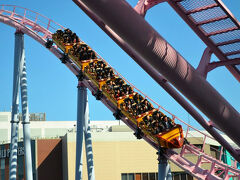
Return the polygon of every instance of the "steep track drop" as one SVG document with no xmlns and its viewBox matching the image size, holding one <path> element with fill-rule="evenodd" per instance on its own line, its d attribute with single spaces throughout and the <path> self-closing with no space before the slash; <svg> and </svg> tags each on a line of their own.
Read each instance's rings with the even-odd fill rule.
<svg viewBox="0 0 240 180">
<path fill-rule="evenodd" d="M 219 160 L 215 159 L 204 153 L 202 149 L 198 149 L 198 148 L 192 145 L 184 145 L 180 153 L 179 154 L 173 150 L 168 149 L 165 155 L 168 159 L 195 177 L 201 179 L 221 179 L 219 176 L 224 173 L 224 179 L 228 179 L 233 176 L 236 177 L 240 177 L 240 171 L 236 167 L 236 162 L 234 167 L 229 166 L 225 164 Z M 37 41 L 44 46 L 46 43 L 48 38 L 52 38 L 52 31 L 56 31 L 58 29 L 64 29 L 64 27 L 58 24 L 52 20 L 45 17 L 39 14 L 27 9 L 15 6 L 7 5 L 0 5 L 1 8 L 0 13 L 0 22 L 6 24 L 15 28 L 23 33 L 28 35 Z M 201 132 L 187 124 L 183 121 L 172 114 L 159 105 L 149 98 L 136 88 L 133 85 L 133 88 L 147 98 L 160 109 L 161 109 L 176 119 L 174 120 L 180 122 L 188 127 L 187 129 L 186 136 L 188 135 L 189 129 L 193 129 L 197 131 L 203 135 L 205 144 L 206 138 L 213 138 Z M 67 59 L 65 64 L 76 76 L 80 74 L 81 67 L 78 67 L 71 59 Z M 84 79 L 82 82 L 91 92 L 96 93 L 98 89 L 94 83 L 87 79 Z M 101 100 L 112 112 L 116 111 L 115 105 L 109 100 L 104 96 Z M 56 46 L 52 46 L 50 50 L 57 58 L 61 59 L 64 55 Z M 121 120 L 133 130 L 136 131 L 136 125 L 132 123 L 129 119 L 123 116 Z M 190 153 L 196 155 L 198 159 L 197 163 L 192 162 L 183 156 Z M 151 140 L 147 135 L 142 138 L 146 141 L 156 149 L 158 149 L 158 145 Z M 211 170 L 205 170 L 201 168 L 202 163 L 211 163 Z M 35 17 L 29 16 L 28 18 L 28 11 L 35 15 Z M 41 16 L 46 22 L 41 21 L 38 17 Z M 222 174 L 217 174 L 214 172 L 221 170 Z M 117 74 L 124 79 L 119 73 L 115 72 Z M 23 14 L 17 12 L 20 10 Z M 126 83 L 128 81 L 125 79 Z"/>
</svg>

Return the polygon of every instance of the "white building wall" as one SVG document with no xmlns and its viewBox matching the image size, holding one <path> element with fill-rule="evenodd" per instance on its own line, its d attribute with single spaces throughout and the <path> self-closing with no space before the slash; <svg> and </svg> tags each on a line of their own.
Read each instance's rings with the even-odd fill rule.
<svg viewBox="0 0 240 180">
<path fill-rule="evenodd" d="M 75 132 L 76 130 L 76 121 L 31 121 L 30 123 L 31 133 L 31 137 L 32 139 L 41 138 L 54 138 L 62 136 L 69 132 Z M 90 122 L 91 130 L 93 133 L 93 137 L 94 135 L 95 133 L 102 132 L 109 132 L 109 130 L 114 129 L 115 132 L 121 132 L 121 133 L 120 137 L 125 134 L 123 132 L 129 132 L 133 132 L 129 129 L 124 128 L 124 131 L 123 131 L 123 127 L 124 123 L 121 121 L 116 120 L 112 120 L 110 121 L 92 121 Z M 9 112 L 0 112 L 0 144 L 10 142 L 11 132 L 11 126 L 10 122 L 11 118 L 11 113 Z M 188 135 L 188 137 L 203 137 L 203 135 L 196 131 L 191 131 Z M 23 134 L 22 125 L 23 124 L 19 123 L 19 140 L 23 139 Z M 207 143 L 218 146 L 220 144 L 214 140 L 207 138 Z M 234 146 L 236 146 L 230 138 L 229 139 L 226 135 L 222 135 L 228 142 Z M 205 131 L 202 131 L 207 134 L 209 134 Z M 107 135 L 105 138 L 108 139 Z M 99 138 L 95 137 L 94 138 L 98 139 Z"/>
</svg>

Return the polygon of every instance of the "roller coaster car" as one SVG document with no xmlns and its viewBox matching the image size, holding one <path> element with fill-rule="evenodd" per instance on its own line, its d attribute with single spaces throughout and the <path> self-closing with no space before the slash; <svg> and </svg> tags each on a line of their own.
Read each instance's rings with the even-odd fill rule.
<svg viewBox="0 0 240 180">
<path fill-rule="evenodd" d="M 136 125 L 138 129 L 136 133 L 137 138 L 142 138 L 140 137 L 146 136 L 151 137 L 151 139 L 161 147 L 166 148 L 179 148 L 183 146 L 184 140 L 183 131 L 181 125 L 176 125 L 172 128 L 158 134 L 154 134 L 151 127 L 149 127 L 144 123 L 143 118 L 147 116 L 152 116 L 154 112 L 158 109 L 153 109 L 140 115 L 135 116 L 133 112 L 126 107 L 124 100 L 128 98 L 133 100 L 133 96 L 137 93 L 134 92 L 131 94 L 119 97 L 120 94 L 116 94 L 116 92 L 114 92 L 114 88 L 109 86 L 108 81 L 110 79 L 100 79 L 97 76 L 97 72 L 95 68 L 92 67 L 101 62 L 100 66 L 105 63 L 100 59 L 81 60 L 78 56 L 74 55 L 74 45 L 80 44 L 79 45 L 88 47 L 89 50 L 91 50 L 89 46 L 83 42 L 73 43 L 64 43 L 64 39 L 62 35 L 62 31 L 58 31 L 52 35 L 52 39 L 55 44 L 68 56 L 76 63 L 81 67 L 82 72 L 98 87 L 98 91 L 94 94 L 99 101 L 102 98 L 103 94 L 115 105 L 117 109 L 114 115 L 116 119 L 120 119 L 124 115 Z M 122 85 L 127 83 L 119 77 L 114 75 L 110 80 L 118 85 L 122 86 Z"/>
<path fill-rule="evenodd" d="M 75 43 L 64 43 L 63 38 L 62 36 L 56 33 L 52 34 L 52 39 L 55 44 L 63 51 L 66 53 L 69 53 L 70 49 L 72 49 L 74 44 L 77 44 Z M 84 42 L 78 42 L 78 44 L 82 45 L 86 45 L 87 46 Z"/>
<path fill-rule="evenodd" d="M 55 44 L 63 51 L 65 52 L 65 46 L 62 41 L 61 38 L 62 37 L 60 37 L 55 33 L 53 34 L 52 35 L 52 39 Z"/>
<path fill-rule="evenodd" d="M 148 115 L 153 115 L 151 114 L 155 111 L 157 111 L 157 109 L 153 109 L 149 111 L 139 115 L 138 114 L 135 118 L 137 119 L 138 125 L 142 120 L 143 122 L 143 117 L 147 116 Z"/>
<path fill-rule="evenodd" d="M 90 60 L 82 61 L 81 63 L 85 73 L 89 79 L 91 79 L 98 88 L 101 92 L 102 91 L 102 87 L 106 84 L 107 79 L 106 78 L 102 79 L 97 79 L 97 75 L 96 72 L 91 72 L 91 69 L 89 65 L 90 62 L 97 62 L 100 60 L 96 59 L 94 60 Z"/>
<path fill-rule="evenodd" d="M 108 81 L 109 80 L 114 81 L 115 77 L 110 79 L 109 79 L 104 82 L 106 83 L 102 83 L 102 90 L 104 95 L 117 107 L 118 107 L 118 104 L 116 98 L 114 96 L 114 92 L 113 90 L 109 90 L 111 89 L 107 86 L 109 86 Z"/>
<path fill-rule="evenodd" d="M 167 148 L 181 148 L 183 146 L 184 142 L 184 137 L 182 127 L 181 125 L 177 124 L 176 126 L 169 130 L 155 135 L 157 137 L 159 145 L 162 147 Z"/>
<path fill-rule="evenodd" d="M 86 71 L 86 74 L 89 69 L 90 71 L 90 67 L 89 64 L 92 63 L 96 63 L 101 60 L 97 59 L 92 59 L 90 60 L 83 60 L 81 61 L 82 67 L 81 65 L 83 71 L 84 69 L 85 71 L 85 67 L 86 69 L 85 73 Z"/>
<path fill-rule="evenodd" d="M 117 98 L 117 104 L 118 108 L 122 111 L 123 114 L 135 124 L 139 127 L 140 122 L 143 121 L 143 117 L 147 115 L 151 115 L 155 110 L 156 112 L 156 109 L 154 109 L 150 111 L 144 113 L 140 115 L 134 116 L 132 111 L 127 109 L 125 102 L 124 102 L 127 98 L 132 100 L 134 96 L 136 93 L 137 92 L 133 92 L 132 94 L 127 95 Z"/>
<path fill-rule="evenodd" d="M 144 123 L 143 118 L 146 116 L 150 116 L 158 109 L 154 109 L 150 111 L 137 116 L 138 117 L 134 117 L 137 119 L 137 126 L 143 130 L 143 132 L 149 136 L 155 137 L 152 139 L 156 140 L 160 147 L 167 148 L 180 148 L 183 146 L 184 142 L 184 137 L 183 133 L 182 126 L 178 124 L 174 126 L 174 127 L 163 132 L 157 134 L 153 134 L 150 129 L 145 126 Z M 163 116 L 165 115 L 163 114 L 162 114 Z"/>
<path fill-rule="evenodd" d="M 72 50 L 73 45 L 70 43 L 64 43 L 65 49 L 65 53 L 68 53 L 71 48 Z"/>
<path fill-rule="evenodd" d="M 124 109 L 122 108 L 121 108 L 121 104 L 123 104 L 125 99 L 128 98 L 132 99 L 135 93 L 133 93 L 131 94 L 119 97 L 117 99 L 118 108 L 119 108 Z"/>
</svg>

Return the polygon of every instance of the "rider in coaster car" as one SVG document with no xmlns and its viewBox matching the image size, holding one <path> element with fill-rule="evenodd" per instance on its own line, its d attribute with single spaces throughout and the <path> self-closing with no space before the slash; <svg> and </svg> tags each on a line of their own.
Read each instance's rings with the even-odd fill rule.
<svg viewBox="0 0 240 180">
<path fill-rule="evenodd" d="M 65 34 L 63 36 L 64 39 L 63 40 L 64 43 L 71 43 L 71 38 L 70 37 L 66 35 L 67 36 L 64 36 Z"/>
<path fill-rule="evenodd" d="M 152 115 L 153 115 L 153 118 L 159 121 L 161 121 L 161 112 L 157 110 L 158 111 L 154 111 Z"/>
<path fill-rule="evenodd" d="M 80 41 L 78 35 L 77 37 L 76 33 L 73 33 L 71 36 L 71 41 L 75 44 L 79 42 Z"/>
<path fill-rule="evenodd" d="M 104 77 L 104 73 L 102 69 L 101 68 L 97 68 L 96 71 L 96 79 L 99 80 L 103 79 Z"/>
<path fill-rule="evenodd" d="M 146 125 L 147 128 L 151 128 L 151 125 L 153 120 L 152 116 L 148 115 L 144 117 L 143 120 Z"/>
<path fill-rule="evenodd" d="M 95 69 L 96 66 L 94 62 L 90 62 L 89 65 L 89 72 L 91 73 L 95 73 L 96 71 L 96 67 Z"/>
<path fill-rule="evenodd" d="M 71 30 L 68 28 L 64 30 L 64 34 L 68 35 L 69 37 L 73 34 Z"/>
<path fill-rule="evenodd" d="M 114 86 L 116 86 L 115 82 L 112 80 L 108 80 L 107 83 L 107 91 L 111 92 L 112 90 L 113 92 Z"/>
<path fill-rule="evenodd" d="M 104 69 L 106 65 L 103 61 L 98 61 L 96 65 L 97 65 L 97 68 L 101 68 Z"/>
<path fill-rule="evenodd" d="M 162 118 L 162 122 L 166 130 L 167 130 L 171 128 L 168 122 L 168 119 L 166 115 L 165 114 Z"/>
<path fill-rule="evenodd" d="M 156 122 L 155 125 L 154 130 L 154 134 L 158 134 L 164 131 L 164 127 L 163 124 Z"/>
<path fill-rule="evenodd" d="M 79 57 L 80 55 L 80 53 L 81 49 L 80 44 L 74 44 L 73 47 L 73 49 L 72 53 L 74 56 Z"/>
<path fill-rule="evenodd" d="M 87 51 L 88 57 L 88 59 L 96 59 L 97 58 L 95 52 L 91 50 L 89 50 Z"/>
<path fill-rule="evenodd" d="M 114 97 L 117 98 L 121 96 L 121 92 L 119 87 L 114 87 Z"/>
<path fill-rule="evenodd" d="M 125 85 L 125 81 L 121 78 L 116 78 L 115 81 L 115 83 L 121 87 L 123 86 L 124 83 Z"/>
<path fill-rule="evenodd" d="M 130 85 L 126 84 L 124 84 L 123 87 L 123 91 L 125 95 L 129 95 L 133 93 L 133 91 Z"/>
<path fill-rule="evenodd" d="M 72 43 L 72 31 L 69 29 L 65 29 L 63 33 L 63 35 L 64 43 Z"/>
<path fill-rule="evenodd" d="M 142 104 L 138 104 L 137 108 L 137 112 L 139 116 L 140 115 L 144 113 L 144 108 L 140 105 Z"/>
<path fill-rule="evenodd" d="M 105 67 L 105 70 L 106 78 L 113 78 L 114 76 L 114 75 L 113 71 L 111 67 Z"/>
<path fill-rule="evenodd" d="M 60 29 L 59 28 L 56 32 L 57 38 L 59 39 L 63 38 L 63 31 Z"/>
<path fill-rule="evenodd" d="M 131 100 L 130 98 L 126 98 L 124 101 L 125 105 L 126 105 L 126 109 L 129 111 L 133 110 L 132 109 L 132 105 Z"/>
<path fill-rule="evenodd" d="M 140 94 L 136 93 L 133 97 L 133 99 L 137 104 L 142 103 L 140 102 L 144 99 L 143 98 Z"/>
<path fill-rule="evenodd" d="M 168 117 L 167 117 L 170 128 L 172 128 L 176 126 L 176 125 L 173 119 L 172 119 Z"/>
<path fill-rule="evenodd" d="M 80 52 L 80 56 L 79 59 L 82 60 L 88 60 L 87 48 L 86 47 L 82 47 Z"/>
</svg>

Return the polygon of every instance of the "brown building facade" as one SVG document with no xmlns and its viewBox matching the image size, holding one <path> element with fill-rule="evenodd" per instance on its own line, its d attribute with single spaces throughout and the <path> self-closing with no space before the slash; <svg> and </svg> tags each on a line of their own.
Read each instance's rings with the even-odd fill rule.
<svg viewBox="0 0 240 180">
<path fill-rule="evenodd" d="M 50 180 L 59 179 L 59 180 L 63 179 L 62 174 L 62 140 L 60 139 L 42 139 L 38 140 L 32 140 L 31 142 L 32 154 L 33 168 L 32 166 L 33 172 L 33 179 L 36 180 Z M 5 180 L 9 179 L 9 168 L 10 148 L 10 144 L 4 144 L 0 145 L 0 180 Z M 17 179 L 20 180 L 26 179 L 25 176 L 25 172 L 24 151 L 23 142 L 19 142 L 18 144 L 17 173 Z"/>
</svg>

